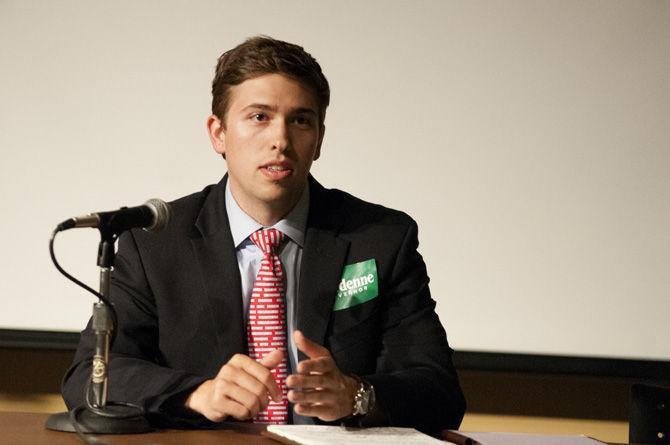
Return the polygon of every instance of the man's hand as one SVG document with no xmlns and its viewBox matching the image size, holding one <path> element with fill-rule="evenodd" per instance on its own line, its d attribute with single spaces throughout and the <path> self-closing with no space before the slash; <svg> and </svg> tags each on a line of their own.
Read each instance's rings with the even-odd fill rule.
<svg viewBox="0 0 670 445">
<path fill-rule="evenodd" d="M 324 421 L 333 421 L 353 414 L 354 397 L 358 387 L 357 381 L 353 378 L 342 373 L 338 368 L 330 353 L 326 348 L 311 341 L 299 331 L 294 331 L 293 339 L 298 349 L 307 355 L 309 359 L 300 362 L 297 367 L 298 374 L 288 376 L 286 382 L 289 389 L 288 398 L 294 405 L 294 409 L 297 414 L 305 416 L 317 417 Z"/>
<path fill-rule="evenodd" d="M 278 402 L 282 400 L 282 394 L 270 370 L 277 366 L 282 361 L 283 353 L 278 349 L 264 356 L 260 363 L 243 354 L 236 354 L 222 367 L 216 377 L 203 383 L 190 394 L 185 403 L 186 407 L 203 415 L 208 419 L 215 422 L 223 421 L 229 416 L 239 420 L 246 420 L 253 417 L 267 406 L 269 397 Z"/>
</svg>

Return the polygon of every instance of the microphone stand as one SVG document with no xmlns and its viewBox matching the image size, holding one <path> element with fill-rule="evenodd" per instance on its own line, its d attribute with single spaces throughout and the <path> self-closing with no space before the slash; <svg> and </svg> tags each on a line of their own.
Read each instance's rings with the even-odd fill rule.
<svg viewBox="0 0 670 445">
<path fill-rule="evenodd" d="M 94 397 L 93 405 L 98 408 L 106 406 L 108 391 L 108 371 L 110 341 L 113 329 L 113 323 L 110 310 L 102 299 L 93 305 L 92 328 L 95 335 L 95 346 L 92 364 L 91 389 Z M 111 273 L 114 257 L 114 243 L 104 239 L 99 243 L 98 256 L 98 266 L 100 267 L 99 290 L 102 296 L 108 298 L 110 294 L 110 285 Z"/>
<path fill-rule="evenodd" d="M 108 402 L 108 376 L 109 350 L 115 324 L 110 307 L 101 299 L 93 305 L 93 313 L 91 326 L 95 336 L 94 354 L 91 366 L 91 379 L 84 389 L 86 405 L 78 407 L 71 411 L 53 414 L 47 419 L 46 428 L 54 430 L 82 433 L 115 434 L 144 433 L 153 430 L 144 416 L 142 407 L 122 402 Z M 114 243 L 117 235 L 107 227 L 100 227 L 101 239 L 98 249 L 97 264 L 100 268 L 99 287 L 102 296 L 109 302 L 111 275 L 115 256 Z M 93 396 L 91 401 L 89 389 Z"/>
</svg>

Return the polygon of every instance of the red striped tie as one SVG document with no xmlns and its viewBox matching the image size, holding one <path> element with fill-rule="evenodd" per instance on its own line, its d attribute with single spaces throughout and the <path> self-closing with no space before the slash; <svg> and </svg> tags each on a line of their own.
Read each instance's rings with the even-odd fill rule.
<svg viewBox="0 0 670 445">
<path fill-rule="evenodd" d="M 279 257 L 276 252 L 284 238 L 284 234 L 278 230 L 270 228 L 256 231 L 249 238 L 262 250 L 264 254 L 258 274 L 254 283 L 249 309 L 249 317 L 247 327 L 247 337 L 250 357 L 259 362 L 265 354 L 277 349 L 282 350 L 284 354 L 283 360 L 272 372 L 278 384 L 283 396 L 281 402 L 270 401 L 266 409 L 258 413 L 254 419 L 255 423 L 286 424 L 288 420 L 287 393 L 285 382 L 287 375 L 287 341 L 285 307 L 284 273 Z"/>
</svg>

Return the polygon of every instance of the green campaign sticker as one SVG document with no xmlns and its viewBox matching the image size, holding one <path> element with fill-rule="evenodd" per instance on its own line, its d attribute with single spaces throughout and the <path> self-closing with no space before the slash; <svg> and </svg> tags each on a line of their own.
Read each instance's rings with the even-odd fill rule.
<svg viewBox="0 0 670 445">
<path fill-rule="evenodd" d="M 333 309 L 335 311 L 346 309 L 366 302 L 378 296 L 378 279 L 375 258 L 369 260 L 345 266 L 339 286 L 336 300 Z"/>
</svg>

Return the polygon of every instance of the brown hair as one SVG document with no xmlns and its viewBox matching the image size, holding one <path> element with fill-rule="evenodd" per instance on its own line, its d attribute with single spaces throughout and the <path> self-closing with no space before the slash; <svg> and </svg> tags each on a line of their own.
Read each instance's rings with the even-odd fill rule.
<svg viewBox="0 0 670 445">
<path fill-rule="evenodd" d="M 219 57 L 212 86 L 212 112 L 224 123 L 230 100 L 230 88 L 247 80 L 266 74 L 281 74 L 294 79 L 310 89 L 316 94 L 318 103 L 319 123 L 323 124 L 330 97 L 329 85 L 317 61 L 300 46 L 271 38 L 267 36 L 254 36 L 232 49 L 228 50 Z"/>
</svg>

